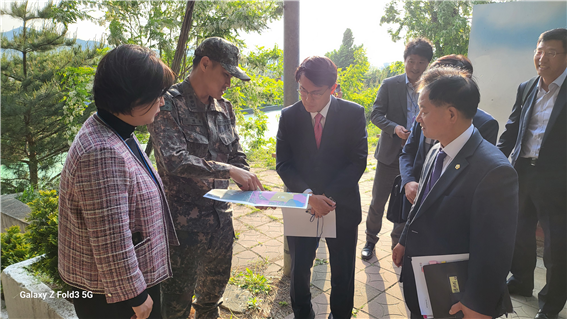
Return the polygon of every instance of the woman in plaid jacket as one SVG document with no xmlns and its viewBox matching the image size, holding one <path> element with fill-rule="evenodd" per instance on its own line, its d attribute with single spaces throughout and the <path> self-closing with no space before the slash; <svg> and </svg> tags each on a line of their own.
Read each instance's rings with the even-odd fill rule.
<svg viewBox="0 0 567 319">
<path fill-rule="evenodd" d="M 172 276 L 169 255 L 169 244 L 178 245 L 176 236 L 160 178 L 140 146 L 133 132 L 136 126 L 151 123 L 164 102 L 163 95 L 172 84 L 175 77 L 173 73 L 151 50 L 133 45 L 122 45 L 110 51 L 99 63 L 95 76 L 93 89 L 97 113 L 88 118 L 77 135 L 69 151 L 61 176 L 59 207 L 59 271 L 63 280 L 75 288 L 73 299 L 75 309 L 79 318 L 160 318 L 159 296 L 159 283 Z"/>
</svg>

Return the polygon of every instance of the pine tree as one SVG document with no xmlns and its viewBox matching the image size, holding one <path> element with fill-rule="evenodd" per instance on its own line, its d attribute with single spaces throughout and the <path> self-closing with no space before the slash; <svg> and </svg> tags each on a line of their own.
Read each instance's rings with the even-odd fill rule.
<svg viewBox="0 0 567 319">
<path fill-rule="evenodd" d="M 337 68 L 341 68 L 344 69 L 355 62 L 355 51 L 361 48 L 363 45 L 355 46 L 354 43 L 354 37 L 351 29 L 347 28 L 344 33 L 342 43 L 338 50 L 334 50 L 325 54 L 328 57 L 336 64 Z"/>
<path fill-rule="evenodd" d="M 55 164 L 62 160 L 62 154 L 69 149 L 68 137 L 74 126 L 73 114 L 78 117 L 82 115 L 89 92 L 85 87 L 85 77 L 91 78 L 95 61 L 100 54 L 100 47 L 83 49 L 75 44 L 75 38 L 67 38 L 67 26 L 63 19 L 72 20 L 73 11 L 64 16 L 60 7 L 50 2 L 43 8 L 34 7 L 26 2 L 13 2 L 7 10 L 0 10 L 1 15 L 8 15 L 22 21 L 23 26 L 10 40 L 2 34 L 1 43 L 2 50 L 1 73 L 2 88 L 1 101 L 1 145 L 2 149 L 1 158 L 3 166 L 2 193 L 18 191 L 30 185 L 37 189 L 40 183 L 48 183 L 58 176 L 60 172 L 49 173 Z"/>
</svg>

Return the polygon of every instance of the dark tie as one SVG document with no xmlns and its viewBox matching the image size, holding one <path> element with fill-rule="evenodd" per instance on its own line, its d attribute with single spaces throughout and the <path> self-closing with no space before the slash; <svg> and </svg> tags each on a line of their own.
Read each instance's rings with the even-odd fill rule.
<svg viewBox="0 0 567 319">
<path fill-rule="evenodd" d="M 440 149 L 436 157 L 436 158 L 432 172 L 429 180 L 426 186 L 424 193 L 422 197 L 422 200 L 426 197 L 435 184 L 439 178 L 441 174 L 443 168 L 443 164 L 444 160 L 447 155 L 444 151 Z"/>
<path fill-rule="evenodd" d="M 321 141 L 322 132 L 323 128 L 322 129 L 321 119 L 324 117 L 319 113 L 316 114 L 315 119 L 314 131 L 316 142 L 317 148 L 319 148 Z"/>
</svg>

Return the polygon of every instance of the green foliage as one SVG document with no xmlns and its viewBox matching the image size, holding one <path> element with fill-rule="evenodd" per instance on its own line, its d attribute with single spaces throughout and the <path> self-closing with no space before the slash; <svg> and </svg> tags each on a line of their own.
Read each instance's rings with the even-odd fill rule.
<svg viewBox="0 0 567 319">
<path fill-rule="evenodd" d="M 343 93 L 343 98 L 347 100 L 352 101 L 361 105 L 364 107 L 368 118 L 371 112 L 372 108 L 378 89 L 378 87 L 369 88 L 364 86 L 364 79 L 370 67 L 366 53 L 364 48 L 359 48 L 354 52 L 355 63 L 350 65 L 344 70 L 340 69 L 338 73 L 338 82 L 341 86 Z"/>
<path fill-rule="evenodd" d="M 30 250 L 39 255 L 45 254 L 40 260 L 32 265 L 32 269 L 38 273 L 46 275 L 52 282 L 61 287 L 66 287 L 66 285 L 59 276 L 58 269 L 58 196 L 55 190 L 49 191 L 39 191 L 40 197 L 29 204 L 31 208 L 31 214 L 27 219 L 30 223 L 27 229 L 29 234 Z"/>
<path fill-rule="evenodd" d="M 401 34 L 405 34 L 405 41 L 417 37 L 425 37 L 432 41 L 434 48 L 434 57 L 440 57 L 449 54 L 467 54 L 473 5 L 483 3 L 488 3 L 492 1 L 437 1 L 433 0 L 423 1 L 411 1 L 393 0 L 385 6 L 385 13 L 380 20 L 380 25 L 387 24 L 394 25 L 388 31 L 393 41 L 395 42 L 401 39 Z"/>
<path fill-rule="evenodd" d="M 324 265 L 329 263 L 330 262 L 326 259 L 322 259 L 316 258 L 315 261 L 315 266 Z"/>
<path fill-rule="evenodd" d="M 388 66 L 388 69 L 391 77 L 392 76 L 403 74 L 405 73 L 405 67 L 404 62 L 400 61 L 396 61 Z"/>
<path fill-rule="evenodd" d="M 232 87 L 228 89 L 224 96 L 233 104 L 237 118 L 238 131 L 243 141 L 243 147 L 250 161 L 260 163 L 265 166 L 275 170 L 275 158 L 271 157 L 275 150 L 275 138 L 265 139 L 265 133 L 268 129 L 267 115 L 260 108 L 274 105 L 279 106 L 283 105 L 283 82 L 281 78 L 283 74 L 283 51 L 276 46 L 270 50 L 260 46 L 241 59 L 242 67 L 252 79 L 246 82 L 236 79 L 232 80 Z M 251 109 L 254 115 L 245 120 L 242 110 Z"/>
<path fill-rule="evenodd" d="M 156 50 L 167 65 L 172 64 L 186 8 L 186 1 L 165 0 L 165 1 L 88 1 L 90 5 L 95 6 L 106 14 L 98 23 L 107 26 L 110 32 L 107 38 L 108 44 L 115 45 L 126 43 L 138 44 Z M 193 52 L 196 47 L 203 39 L 213 36 L 220 36 L 243 47 L 244 43 L 239 39 L 240 32 L 261 32 L 267 29 L 267 24 L 278 19 L 283 15 L 283 2 L 269 1 L 195 1 L 192 17 L 192 25 L 186 47 L 186 53 L 178 78 L 185 78 L 190 70 Z"/>
<path fill-rule="evenodd" d="M 32 185 L 29 185 L 20 195 L 16 196 L 16 199 L 26 204 L 38 198 L 39 198 L 39 192 L 34 189 Z"/>
<path fill-rule="evenodd" d="M 354 37 L 352 32 L 350 28 L 347 28 L 344 33 L 342 43 L 338 50 L 334 50 L 325 54 L 325 56 L 329 57 L 335 64 L 339 68 L 345 68 L 355 63 L 355 53 L 358 49 L 362 48 L 362 45 L 354 46 Z"/>
<path fill-rule="evenodd" d="M 101 54 L 100 48 L 91 48 L 84 50 L 75 44 L 75 39 L 67 38 L 66 23 L 71 22 L 80 15 L 65 3 L 57 5 L 48 2 L 46 6 L 40 9 L 25 2 L 13 2 L 8 10 L 1 10 L 0 13 L 21 20 L 23 27 L 21 31 L 15 33 L 12 41 L 2 35 L 1 80 L 2 84 L 1 105 L 2 116 L 1 131 L 2 163 L 5 167 L 2 178 L 2 192 L 19 192 L 30 184 L 35 187 L 54 184 L 59 172 L 49 171 L 62 160 L 62 154 L 68 150 L 69 145 L 67 141 L 73 137 L 89 98 L 89 81 L 93 73 L 93 68 Z M 43 22 L 41 29 L 30 28 L 32 22 Z M 65 8 L 70 10 L 66 17 Z"/>
<path fill-rule="evenodd" d="M 6 228 L 6 233 L 1 234 L 1 270 L 3 270 L 8 266 L 28 259 L 36 256 L 37 254 L 32 250 L 30 250 L 30 245 L 28 239 L 26 238 L 26 234 L 20 232 L 19 226 L 13 226 L 7 229 Z"/>
<path fill-rule="evenodd" d="M 261 309 L 260 304 L 263 300 L 256 297 L 253 297 L 249 299 L 247 303 L 248 305 L 248 309 L 251 310 L 259 310 Z"/>
<path fill-rule="evenodd" d="M 280 301 L 278 304 L 282 307 L 288 306 L 288 302 L 284 301 Z"/>
<path fill-rule="evenodd" d="M 230 278 L 229 283 L 248 290 L 252 293 L 256 295 L 260 293 L 267 294 L 271 291 L 271 287 L 270 283 L 266 277 L 262 275 L 256 274 L 248 268 L 246 268 L 246 271 L 238 274 Z"/>
</svg>

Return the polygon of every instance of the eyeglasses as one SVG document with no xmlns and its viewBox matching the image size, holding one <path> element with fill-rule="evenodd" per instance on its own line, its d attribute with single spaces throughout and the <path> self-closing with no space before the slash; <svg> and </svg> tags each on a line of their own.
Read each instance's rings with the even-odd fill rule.
<svg viewBox="0 0 567 319">
<path fill-rule="evenodd" d="M 534 52 L 535 56 L 541 56 L 543 57 L 544 55 L 549 57 L 550 58 L 554 58 L 558 55 L 561 54 L 565 54 L 565 52 L 559 53 L 555 51 L 544 51 L 539 49 L 535 49 Z"/>
<path fill-rule="evenodd" d="M 301 88 L 302 89 L 297 89 L 297 92 L 303 97 L 308 97 L 310 94 L 313 99 L 317 99 L 323 96 L 326 90 L 322 91 L 315 91 L 309 92 Z"/>
</svg>

